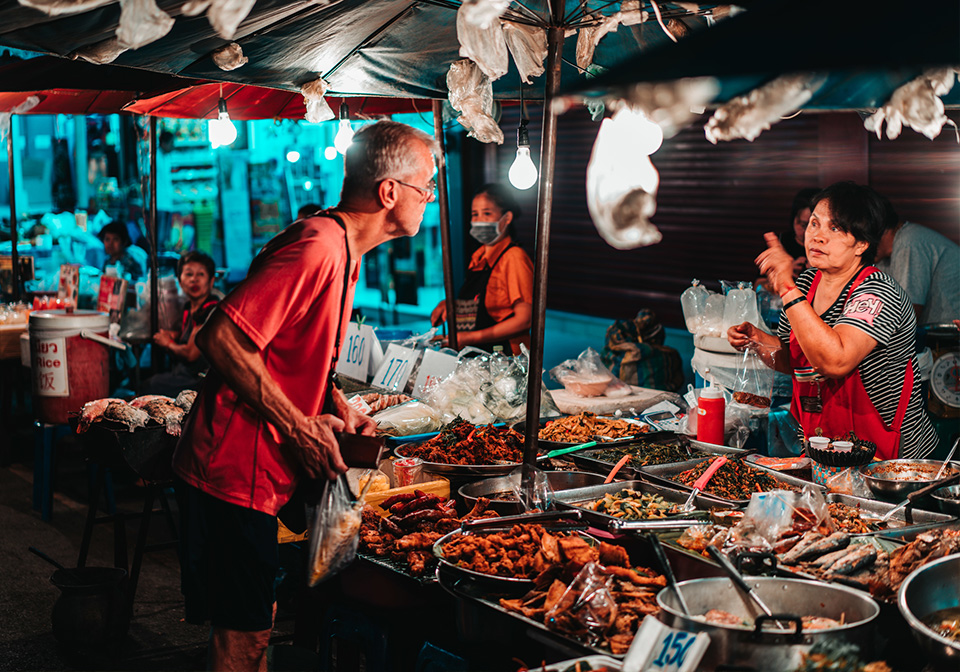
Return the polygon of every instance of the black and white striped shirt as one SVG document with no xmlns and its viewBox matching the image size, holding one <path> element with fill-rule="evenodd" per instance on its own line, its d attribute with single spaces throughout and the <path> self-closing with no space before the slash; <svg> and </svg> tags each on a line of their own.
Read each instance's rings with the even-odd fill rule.
<svg viewBox="0 0 960 672">
<path fill-rule="evenodd" d="M 887 273 L 875 272 L 861 282 L 848 300 L 849 284 L 821 317 L 828 326 L 843 324 L 856 327 L 876 340 L 877 344 L 858 366 L 861 379 L 868 396 L 883 420 L 888 426 L 893 422 L 902 391 L 908 362 L 913 361 L 914 383 L 901 431 L 900 458 L 922 458 L 931 454 L 938 444 L 938 437 L 925 409 L 925 403 L 922 397 L 918 363 L 915 356 L 915 342 L 916 320 L 914 310 L 902 288 Z M 806 295 L 813 281 L 816 269 L 807 269 L 797 278 L 797 288 Z M 787 345 L 792 327 L 785 311 L 781 311 L 778 338 Z"/>
</svg>

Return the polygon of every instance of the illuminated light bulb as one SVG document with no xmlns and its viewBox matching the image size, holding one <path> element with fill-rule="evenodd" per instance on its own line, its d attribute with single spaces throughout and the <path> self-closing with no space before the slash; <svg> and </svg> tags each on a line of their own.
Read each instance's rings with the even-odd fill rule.
<svg viewBox="0 0 960 672">
<path fill-rule="evenodd" d="M 516 157 L 508 172 L 509 181 L 515 188 L 523 190 L 528 189 L 536 183 L 538 178 L 538 171 L 531 158 L 529 140 L 527 128 L 527 120 L 522 119 L 518 129 L 517 152 Z"/>
<path fill-rule="evenodd" d="M 310 180 L 305 180 L 303 184 L 303 187 L 305 191 L 312 191 L 314 187 L 313 182 Z"/>
<path fill-rule="evenodd" d="M 349 109 L 346 103 L 342 103 L 339 112 L 339 129 L 334 140 L 335 150 L 344 156 L 348 148 L 352 144 L 354 133 L 349 120 Z"/>
<path fill-rule="evenodd" d="M 291 163 L 295 163 L 299 161 L 301 157 L 300 152 L 296 150 L 291 150 L 286 153 L 286 160 Z"/>
<path fill-rule="evenodd" d="M 215 148 L 232 144 L 237 139 L 237 129 L 230 119 L 227 111 L 225 99 L 221 98 L 218 105 L 219 111 L 217 120 L 213 120 L 209 122 L 209 134 L 211 146 Z"/>
<path fill-rule="evenodd" d="M 663 132 L 659 125 L 648 118 L 642 111 L 632 109 L 628 107 L 623 107 L 617 113 L 613 115 L 613 119 L 622 134 L 630 137 L 623 140 L 629 144 L 631 151 L 636 151 L 648 156 L 654 153 L 661 147 L 663 139 Z"/>
<path fill-rule="evenodd" d="M 338 153 L 336 147 L 329 146 L 324 149 L 323 155 L 325 159 L 332 161 L 337 157 Z"/>
</svg>

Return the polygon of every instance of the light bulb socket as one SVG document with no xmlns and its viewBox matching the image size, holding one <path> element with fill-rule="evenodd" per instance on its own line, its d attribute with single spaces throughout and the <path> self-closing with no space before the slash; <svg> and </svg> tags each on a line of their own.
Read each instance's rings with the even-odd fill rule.
<svg viewBox="0 0 960 672">
<path fill-rule="evenodd" d="M 218 103 L 218 113 L 221 115 L 227 115 L 227 108 L 225 99 L 221 97 Z"/>
<path fill-rule="evenodd" d="M 339 120 L 343 121 L 344 120 L 349 120 L 349 109 L 348 105 L 344 102 L 342 102 L 339 108 Z"/>
<path fill-rule="evenodd" d="M 529 134 L 527 128 L 528 120 L 522 119 L 520 122 L 517 132 L 517 148 L 524 147 L 530 148 Z"/>
</svg>

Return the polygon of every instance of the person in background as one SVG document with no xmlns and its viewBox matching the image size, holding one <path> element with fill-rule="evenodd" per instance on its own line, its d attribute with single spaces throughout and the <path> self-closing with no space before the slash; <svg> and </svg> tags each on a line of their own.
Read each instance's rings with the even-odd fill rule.
<svg viewBox="0 0 960 672">
<path fill-rule="evenodd" d="M 131 239 L 126 225 L 117 221 L 112 221 L 104 226 L 97 235 L 103 243 L 107 259 L 104 264 L 104 271 L 107 266 L 120 265 L 123 275 L 129 276 L 130 281 L 135 282 L 145 275 L 145 270 L 143 262 L 135 257 L 131 250 Z"/>
<path fill-rule="evenodd" d="M 187 298 L 183 313 L 180 329 L 176 332 L 162 329 L 152 336 L 154 344 L 169 351 L 175 360 L 170 372 L 156 374 L 146 381 L 142 394 L 156 394 L 175 397 L 185 389 L 197 390 L 209 365 L 195 342 L 196 335 L 219 301 L 212 293 L 215 279 L 215 264 L 213 259 L 205 253 L 194 251 L 183 254 L 178 263 L 177 274 L 181 289 Z"/>
<path fill-rule="evenodd" d="M 458 347 L 475 346 L 488 349 L 501 345 L 505 354 L 520 354 L 520 344 L 529 347 L 533 297 L 533 262 L 524 250 L 515 243 L 515 225 L 522 212 L 511 191 L 503 185 L 494 183 L 483 186 L 472 200 L 470 235 L 482 245 L 472 255 L 464 283 L 457 297 L 456 308 Z M 446 321 L 446 302 L 440 302 L 431 313 L 431 323 L 436 326 Z"/>
<path fill-rule="evenodd" d="M 194 340 L 211 365 L 174 453 L 173 466 L 181 515 L 181 577 L 188 623 L 211 622 L 210 664 L 211 670 L 266 671 L 266 652 L 276 608 L 274 585 L 279 565 L 277 512 L 289 501 L 301 477 L 332 480 L 347 471 L 335 432 L 374 435 L 375 422 L 349 405 L 333 374 L 350 314 L 362 255 L 388 240 L 418 233 L 426 204 L 434 197 L 437 145 L 430 136 L 402 123 L 383 121 L 359 129 L 344 158 L 345 172 L 340 205 L 292 224 L 271 240 L 254 260 L 244 281 L 219 303 Z"/>
<path fill-rule="evenodd" d="M 960 246 L 936 231 L 911 222 L 902 221 L 891 203 L 882 196 L 885 207 L 884 231 L 877 249 L 877 267 L 892 276 L 903 289 L 912 302 L 919 325 L 946 324 L 960 316 Z"/>
<path fill-rule="evenodd" d="M 762 344 L 761 354 L 776 370 L 794 376 L 791 412 L 799 421 L 806 439 L 819 433 L 835 439 L 853 432 L 857 438 L 876 443 L 878 459 L 923 458 L 935 451 L 939 440 L 925 408 L 914 344 L 915 316 L 908 298 L 894 279 L 872 266 L 884 227 L 884 204 L 873 188 L 842 181 L 823 190 L 813 200 L 814 210 L 805 232 L 805 252 L 812 266 L 793 281 L 792 259 L 772 232 L 765 235 L 768 248 L 757 259 L 757 265 L 784 302 L 776 337 L 747 322 L 728 328 L 727 341 L 740 352 L 753 343 Z"/>
</svg>

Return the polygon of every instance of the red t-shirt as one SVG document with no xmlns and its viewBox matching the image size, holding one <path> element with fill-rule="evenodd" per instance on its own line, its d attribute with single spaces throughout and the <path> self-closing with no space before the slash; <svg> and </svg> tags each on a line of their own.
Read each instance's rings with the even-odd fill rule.
<svg viewBox="0 0 960 672">
<path fill-rule="evenodd" d="M 217 305 L 256 345 L 269 373 L 290 400 L 307 416 L 319 415 L 323 406 L 336 337 L 347 256 L 344 230 L 333 220 L 325 217 L 314 217 L 295 223 L 268 243 L 252 263 L 247 278 Z M 186 482 L 219 499 L 274 515 L 287 502 L 295 488 L 298 470 L 281 452 L 282 437 L 277 430 L 245 403 L 211 370 L 196 400 L 173 459 L 174 472 Z M 353 261 L 343 312 L 343 334 L 349 321 L 360 259 Z"/>
</svg>

